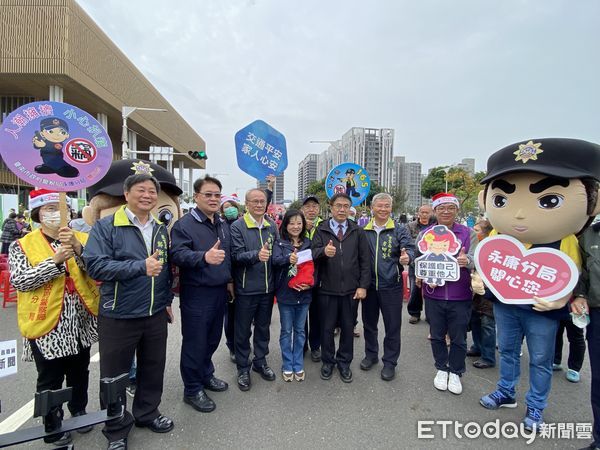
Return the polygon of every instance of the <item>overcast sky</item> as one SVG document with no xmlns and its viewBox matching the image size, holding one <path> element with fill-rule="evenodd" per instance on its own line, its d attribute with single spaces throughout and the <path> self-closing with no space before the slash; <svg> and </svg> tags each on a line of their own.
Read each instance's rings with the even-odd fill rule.
<svg viewBox="0 0 600 450">
<path fill-rule="evenodd" d="M 423 169 L 458 162 L 464 157 L 475 157 L 478 170 L 484 170 L 488 155 L 503 146 L 529 137 L 574 137 L 600 142 L 600 0 L 454 0 L 373 1 L 191 0 L 163 1 L 149 0 L 77 0 L 84 9 L 206 142 L 208 155 L 207 172 L 220 174 L 225 193 L 241 193 L 255 183 L 235 165 L 234 133 L 255 119 L 261 118 L 286 135 L 289 164 L 286 173 L 286 198 L 297 190 L 297 167 L 307 153 L 321 153 L 328 145 L 309 144 L 309 140 L 334 140 L 353 126 L 395 129 L 394 153 L 423 164 Z"/>
</svg>

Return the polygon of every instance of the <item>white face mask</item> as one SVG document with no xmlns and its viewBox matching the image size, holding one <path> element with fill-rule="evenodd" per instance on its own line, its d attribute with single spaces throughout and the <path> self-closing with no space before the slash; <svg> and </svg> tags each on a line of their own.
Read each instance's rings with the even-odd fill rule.
<svg viewBox="0 0 600 450">
<path fill-rule="evenodd" d="M 45 212 L 40 214 L 41 222 L 43 224 L 49 228 L 54 229 L 59 228 L 60 224 L 60 211 L 56 211 L 52 212 Z"/>
</svg>

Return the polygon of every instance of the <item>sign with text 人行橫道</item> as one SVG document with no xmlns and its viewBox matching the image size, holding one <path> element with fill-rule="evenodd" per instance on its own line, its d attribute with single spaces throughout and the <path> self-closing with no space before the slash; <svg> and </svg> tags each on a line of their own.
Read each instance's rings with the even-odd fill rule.
<svg viewBox="0 0 600 450">
<path fill-rule="evenodd" d="M 528 249 L 519 241 L 515 238 L 507 235 L 500 235 L 487 238 L 480 242 L 475 251 L 475 262 L 477 270 L 485 284 L 500 301 L 509 304 L 535 304 L 534 296 L 550 301 L 558 300 L 571 293 L 578 281 L 579 273 L 577 266 L 564 252 L 551 248 L 536 248 Z"/>
<path fill-rule="evenodd" d="M 262 181 L 269 175 L 280 175 L 287 167 L 288 163 L 286 141 L 284 135 L 262 120 L 256 120 L 240 130 L 235 135 L 235 141 L 237 161 L 239 168 L 246 173 L 255 178 Z"/>
<path fill-rule="evenodd" d="M 16 109 L 5 119 L 0 127 L 0 153 L 7 167 L 19 178 L 37 187 L 63 192 L 79 190 L 91 186 L 103 178 L 110 166 L 113 155 L 112 144 L 106 131 L 94 117 L 79 108 L 65 103 L 49 101 L 41 101 L 27 104 Z"/>
<path fill-rule="evenodd" d="M 364 168 L 357 164 L 347 162 L 334 167 L 329 173 L 326 179 L 325 186 L 326 194 L 329 198 L 338 193 L 345 193 L 351 198 L 353 206 L 357 206 L 363 202 L 369 194 L 371 183 L 369 174 Z"/>
</svg>

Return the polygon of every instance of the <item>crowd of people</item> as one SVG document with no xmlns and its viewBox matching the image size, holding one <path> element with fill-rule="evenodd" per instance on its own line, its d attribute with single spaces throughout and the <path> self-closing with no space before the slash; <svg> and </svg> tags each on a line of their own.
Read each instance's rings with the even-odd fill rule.
<svg viewBox="0 0 600 450">
<path fill-rule="evenodd" d="M 361 213 L 359 221 L 350 220 L 353 199 L 344 193 L 334 194 L 324 206 L 315 195 L 303 199 L 301 208 L 286 211 L 279 226 L 266 215 L 270 192 L 252 188 L 245 195 L 245 213 L 237 197 L 223 195 L 220 180 L 207 176 L 193 183 L 195 207 L 169 227 L 154 213 L 163 184 L 148 172 L 127 176 L 123 186 L 124 205 L 115 206 L 114 212 L 98 219 L 88 233 L 61 226 L 57 192 L 42 190 L 31 191 L 31 219 L 40 226 L 26 232 L 5 222 L 6 234 L 13 233 L 8 247 L 11 281 L 19 293 L 18 318 L 25 345 L 24 359 L 34 360 L 38 374 L 36 391 L 61 388 L 65 377 L 74 395 L 67 405 L 72 417 L 86 414 L 90 347 L 99 341 L 100 377 L 113 377 L 129 372 L 135 358 L 137 367 L 136 386 L 131 412 L 106 423 L 103 431 L 111 450 L 127 449 L 127 436 L 134 424 L 160 434 L 173 430 L 174 421 L 159 412 L 164 380 L 168 324 L 173 322 L 174 279 L 177 278 L 182 336 L 180 368 L 183 385 L 182 401 L 201 412 L 212 412 L 217 406 L 207 393 L 228 390 L 228 383 L 216 376 L 212 359 L 224 332 L 230 357 L 237 367 L 237 388 L 248 392 L 252 386 L 252 372 L 271 383 L 279 374 L 285 383 L 305 381 L 304 355 L 321 364 L 320 379 L 330 381 L 336 370 L 345 384 L 353 381 L 354 332 L 360 306 L 364 333 L 364 356 L 358 367 L 369 371 L 381 362 L 380 379 L 393 381 L 400 356 L 404 269 L 409 271 L 410 297 L 407 308 L 410 325 L 420 322 L 423 311 L 429 324 L 433 363 L 432 380 L 434 388 L 460 395 L 467 357 L 477 357 L 472 366 L 481 370 L 496 366 L 496 344 L 499 345 L 501 368 L 498 389 L 480 399 L 485 408 L 515 407 L 519 356 L 524 336 L 530 351 L 530 387 L 524 424 L 531 429 L 539 428 L 550 389 L 547 371 L 561 367 L 562 335 L 566 328 L 570 344 L 567 379 L 577 383 L 584 356 L 583 332 L 558 312 L 563 310 L 540 299 L 538 308 L 525 310 L 496 301 L 474 270 L 474 252 L 479 242 L 493 232 L 489 221 L 483 218 L 472 228 L 459 222 L 460 202 L 453 194 L 441 193 L 419 208 L 414 220 L 404 224 L 392 220 L 392 196 L 384 192 L 374 196 L 370 205 L 371 216 Z M 598 323 L 599 280 L 596 256 L 600 229 L 592 226 L 582 237 L 583 258 L 572 256 L 584 269 L 573 307 L 589 311 L 593 322 Z M 443 282 L 420 277 L 413 262 L 425 252 L 419 242 L 435 242 L 444 247 L 448 229 L 456 236 L 457 280 Z M 275 371 L 269 361 L 270 327 L 274 304 L 279 309 L 282 364 Z M 69 432 L 46 440 L 63 445 L 73 439 Z M 383 349 L 379 350 L 378 327 L 381 314 L 384 328 Z M 46 420 L 63 418 L 62 408 L 54 408 Z M 590 350 L 600 342 L 596 332 L 588 335 Z M 593 387 L 593 404 L 598 405 L 600 389 Z M 593 371 L 599 367 L 598 356 L 590 354 Z M 508 189 L 501 183 L 490 187 L 490 191 Z M 467 332 L 472 331 L 473 346 L 467 347 Z M 91 426 L 77 431 L 90 432 Z"/>
</svg>

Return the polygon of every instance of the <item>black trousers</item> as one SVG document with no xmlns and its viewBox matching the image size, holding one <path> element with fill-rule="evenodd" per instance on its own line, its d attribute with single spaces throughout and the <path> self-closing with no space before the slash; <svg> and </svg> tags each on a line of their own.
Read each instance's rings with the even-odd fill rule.
<svg viewBox="0 0 600 450">
<path fill-rule="evenodd" d="M 36 392 L 41 392 L 45 390 L 54 390 L 61 389 L 66 377 L 66 387 L 72 387 L 72 398 L 67 404 L 68 409 L 72 415 L 76 413 L 85 411 L 88 401 L 89 368 L 90 354 L 90 347 L 80 349 L 79 354 L 53 359 L 45 359 L 38 348 L 34 341 L 30 341 L 37 372 Z"/>
<path fill-rule="evenodd" d="M 184 396 L 195 396 L 213 376 L 215 369 L 211 359 L 219 345 L 222 334 L 224 313 L 227 301 L 227 290 L 226 285 L 218 287 L 203 287 L 182 285 L 180 298 L 182 341 L 180 365 L 180 370 L 184 385 Z"/>
<path fill-rule="evenodd" d="M 593 436 L 595 445 L 591 448 L 600 446 L 600 308 L 590 308 L 590 323 L 587 328 L 586 338 L 587 336 L 591 373 L 591 403 L 594 420 L 593 427 Z"/>
<path fill-rule="evenodd" d="M 250 337 L 252 333 L 252 324 L 254 321 L 253 345 L 254 357 L 252 363 L 256 368 L 266 364 L 266 357 L 269 353 L 270 327 L 274 298 L 273 294 L 262 294 L 260 295 L 241 295 L 235 298 L 236 305 L 235 314 L 235 351 L 238 373 L 247 372 L 250 368 L 249 355 L 250 357 Z"/>
<path fill-rule="evenodd" d="M 113 377 L 129 372 L 134 355 L 137 355 L 137 387 L 132 407 L 132 414 L 126 410 L 123 418 L 106 422 L 103 432 L 110 442 L 120 439 L 126 438 L 134 422 L 145 424 L 150 422 L 160 415 L 158 407 L 161 402 L 166 355 L 167 331 L 167 313 L 163 310 L 149 317 L 130 319 L 118 319 L 99 316 L 98 321 L 100 360 L 100 377 Z M 101 406 L 106 408 L 101 399 Z"/>
<path fill-rule="evenodd" d="M 224 320 L 224 329 L 226 340 L 226 345 L 230 352 L 234 352 L 235 346 L 234 340 L 235 332 L 235 300 L 231 301 L 228 301 L 225 309 Z"/>
<path fill-rule="evenodd" d="M 407 307 L 407 312 L 412 316 L 420 318 L 423 308 L 423 304 L 422 289 L 416 286 L 416 279 L 414 266 L 412 263 L 409 267 L 410 298 Z"/>
<path fill-rule="evenodd" d="M 472 306 L 472 300 L 452 301 L 425 298 L 425 311 L 430 323 L 431 345 L 436 369 L 447 371 L 460 375 L 466 371 L 465 363 L 467 348 L 466 340 L 467 328 L 470 321 Z M 445 339 L 447 333 L 451 342 L 449 350 Z"/>
<path fill-rule="evenodd" d="M 554 364 L 561 364 L 563 345 L 563 336 L 566 328 L 569 344 L 568 368 L 578 372 L 582 369 L 585 353 L 585 343 L 584 330 L 574 325 L 571 320 L 561 320 L 558 327 L 555 344 L 555 349 Z"/>
<path fill-rule="evenodd" d="M 379 351 L 378 336 L 378 326 L 380 311 L 383 318 L 385 333 L 383 344 L 383 355 L 382 360 L 385 365 L 396 367 L 400 353 L 401 341 L 402 303 L 402 288 L 398 289 L 382 290 L 368 289 L 366 299 L 362 301 L 362 319 L 364 328 L 365 350 L 365 357 L 373 361 L 378 360 Z"/>
<path fill-rule="evenodd" d="M 317 290 L 315 287 L 312 291 L 312 300 L 309 307 L 309 313 L 305 328 L 307 338 L 305 344 L 305 351 L 307 350 L 309 345 L 311 351 L 320 350 L 321 346 L 321 332 L 320 309 Z"/>
<path fill-rule="evenodd" d="M 353 358 L 353 345 L 354 311 L 357 307 L 357 301 L 352 298 L 353 294 L 339 296 L 333 295 L 320 294 L 319 298 L 320 308 L 320 316 L 322 327 L 321 355 L 323 364 L 333 365 L 337 364 L 339 368 L 348 368 Z M 340 334 L 338 352 L 335 351 L 334 330 L 336 326 L 340 326 Z"/>
</svg>

